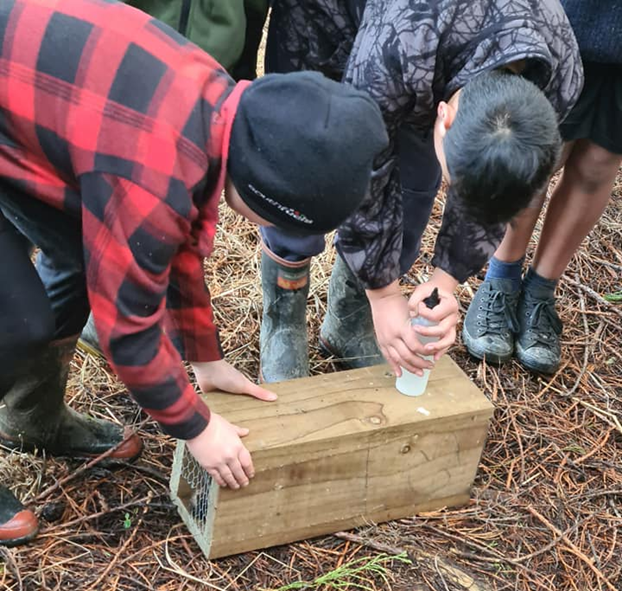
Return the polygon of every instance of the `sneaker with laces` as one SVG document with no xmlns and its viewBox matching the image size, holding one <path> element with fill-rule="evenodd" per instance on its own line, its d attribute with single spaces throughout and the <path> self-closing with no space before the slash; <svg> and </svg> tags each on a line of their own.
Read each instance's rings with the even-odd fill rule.
<svg viewBox="0 0 622 591">
<path fill-rule="evenodd" d="M 518 329 L 516 314 L 519 292 L 514 291 L 512 281 L 507 279 L 491 279 L 483 282 L 471 302 L 464 321 L 462 335 L 464 344 L 471 355 L 480 359 L 485 359 L 490 362 L 501 363 L 508 361 L 513 356 L 515 334 Z"/>
<path fill-rule="evenodd" d="M 553 373 L 558 369 L 561 359 L 561 350 L 560 339 L 562 331 L 562 323 L 555 309 L 555 299 L 548 290 L 541 290 L 536 287 L 525 287 L 519 300 L 518 309 L 519 331 L 516 342 L 516 356 L 522 365 L 535 372 L 549 374 Z"/>
</svg>

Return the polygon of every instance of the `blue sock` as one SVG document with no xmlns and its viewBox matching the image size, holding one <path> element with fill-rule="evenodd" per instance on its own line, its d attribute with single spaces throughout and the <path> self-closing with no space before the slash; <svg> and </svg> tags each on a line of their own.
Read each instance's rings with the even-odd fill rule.
<svg viewBox="0 0 622 591">
<path fill-rule="evenodd" d="M 497 279 L 505 279 L 511 281 L 513 291 L 517 292 L 520 291 L 522 276 L 522 266 L 524 261 L 524 257 L 514 262 L 504 262 L 492 257 L 489 262 L 488 269 L 485 278 L 486 280 Z"/>
<path fill-rule="evenodd" d="M 555 290 L 559 280 L 553 280 L 547 279 L 539 275 L 530 267 L 527 272 L 523 281 L 523 289 L 526 290 L 536 291 L 539 297 L 554 297 Z"/>
</svg>

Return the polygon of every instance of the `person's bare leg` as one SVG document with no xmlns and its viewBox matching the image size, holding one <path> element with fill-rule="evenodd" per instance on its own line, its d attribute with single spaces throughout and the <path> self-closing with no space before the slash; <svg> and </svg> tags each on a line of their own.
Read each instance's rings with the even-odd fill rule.
<svg viewBox="0 0 622 591">
<path fill-rule="evenodd" d="M 592 229 L 607 205 L 622 157 L 611 153 L 584 138 L 576 142 L 567 162 L 561 178 L 551 198 L 532 267 L 528 271 L 524 278 L 517 313 L 520 328 L 516 341 L 516 356 L 525 367 L 538 372 L 553 373 L 559 366 L 561 359 L 561 343 L 562 323 L 555 309 L 555 290 L 559 279 L 584 238 Z"/>
<path fill-rule="evenodd" d="M 516 312 L 521 290 L 523 260 L 546 195 L 546 191 L 534 200 L 532 205 L 516 216 L 508 226 L 503 240 L 489 263 L 485 280 L 479 288 L 467 312 L 463 326 L 462 336 L 464 344 L 472 355 L 478 358 L 485 358 L 491 362 L 500 363 L 508 360 L 512 357 L 515 347 L 515 336 L 519 328 Z M 567 143 L 563 148 L 562 163 L 572 148 L 572 143 Z"/>
<path fill-rule="evenodd" d="M 508 224 L 504 237 L 501 243 L 494 254 L 494 256 L 497 260 L 508 263 L 512 263 L 521 260 L 525 255 L 534 229 L 542 208 L 546 194 L 543 194 L 536 199 L 534 203 L 514 217 L 512 221 Z"/>
<path fill-rule="evenodd" d="M 546 195 L 546 191 L 535 200 L 532 205 L 517 215 L 508 226 L 503 240 L 494 255 L 497 260 L 504 262 L 513 262 L 521 260 L 526 254 L 527 248 L 544 202 Z M 562 163 L 566 161 L 573 150 L 574 142 L 569 142 L 564 145 L 562 156 Z"/>
<path fill-rule="evenodd" d="M 542 277 L 555 280 L 560 278 L 579 246 L 592 229 L 604 211 L 610 199 L 613 185 L 622 161 L 622 155 L 614 154 L 587 140 L 578 140 L 569 156 L 562 176 L 550 200 L 544 224 L 532 265 L 533 270 Z"/>
</svg>

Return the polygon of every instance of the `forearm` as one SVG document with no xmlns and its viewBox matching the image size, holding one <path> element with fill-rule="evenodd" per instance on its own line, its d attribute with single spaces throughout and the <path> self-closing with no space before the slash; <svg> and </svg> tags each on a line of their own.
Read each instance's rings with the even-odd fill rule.
<svg viewBox="0 0 622 591">
<path fill-rule="evenodd" d="M 111 364 L 114 370 L 127 387 L 135 400 L 143 410 L 159 423 L 165 433 L 179 439 L 191 439 L 202 431 L 209 422 L 210 412 L 191 384 L 178 354 L 167 336 L 163 334 L 158 339 L 156 335 L 143 334 L 129 335 L 111 344 Z"/>
</svg>

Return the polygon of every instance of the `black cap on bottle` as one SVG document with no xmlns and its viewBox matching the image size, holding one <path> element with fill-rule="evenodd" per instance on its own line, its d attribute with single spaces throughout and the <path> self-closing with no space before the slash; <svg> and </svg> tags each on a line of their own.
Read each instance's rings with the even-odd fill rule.
<svg viewBox="0 0 622 591">
<path fill-rule="evenodd" d="M 435 287 L 430 296 L 426 297 L 423 301 L 427 308 L 432 309 L 440 303 L 440 300 L 438 292 L 438 288 Z"/>
</svg>

